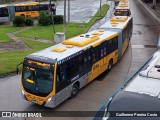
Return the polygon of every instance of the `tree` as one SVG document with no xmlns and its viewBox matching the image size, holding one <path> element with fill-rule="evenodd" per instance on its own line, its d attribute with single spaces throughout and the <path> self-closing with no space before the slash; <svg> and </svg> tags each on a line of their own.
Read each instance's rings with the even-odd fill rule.
<svg viewBox="0 0 160 120">
<path fill-rule="evenodd" d="M 38 21 L 40 25 L 45 26 L 50 25 L 52 23 L 51 16 L 44 11 L 41 11 L 40 13 L 39 20 Z"/>
</svg>

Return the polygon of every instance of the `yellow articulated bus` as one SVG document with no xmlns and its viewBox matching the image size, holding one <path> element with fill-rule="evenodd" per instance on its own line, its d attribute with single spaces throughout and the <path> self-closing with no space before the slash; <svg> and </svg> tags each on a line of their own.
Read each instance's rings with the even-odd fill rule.
<svg viewBox="0 0 160 120">
<path fill-rule="evenodd" d="M 114 15 L 117 16 L 130 16 L 131 14 L 130 8 L 129 5 L 129 1 L 123 1 L 119 2 L 119 3 L 115 10 Z"/>
<path fill-rule="evenodd" d="M 113 28 L 105 29 L 99 29 L 65 40 L 61 43 L 55 45 L 45 49 L 29 55 L 24 58 L 23 64 L 21 84 L 22 90 L 22 98 L 30 102 L 35 103 L 39 105 L 43 105 L 47 107 L 54 108 L 67 99 L 75 97 L 80 89 L 93 80 L 102 73 L 107 70 L 111 69 L 112 65 L 113 65 L 121 58 L 122 54 L 122 41 L 127 37 L 129 37 L 128 32 L 124 32 L 113 24 Z M 129 16 L 124 18 L 119 18 L 118 22 L 128 29 L 126 30 L 131 31 L 132 27 L 128 27 L 128 23 L 131 19 Z M 125 36 L 125 38 L 122 37 Z"/>
<path fill-rule="evenodd" d="M 49 11 L 50 6 L 49 2 L 22 2 L 20 3 L 10 4 L 8 5 L 9 9 L 9 12 L 12 18 L 15 16 L 19 16 L 28 17 L 34 18 L 39 17 L 39 11 L 48 11 L 49 13 L 50 9 Z M 54 15 L 55 13 L 55 5 L 52 1 L 51 6 L 51 8 Z"/>
</svg>

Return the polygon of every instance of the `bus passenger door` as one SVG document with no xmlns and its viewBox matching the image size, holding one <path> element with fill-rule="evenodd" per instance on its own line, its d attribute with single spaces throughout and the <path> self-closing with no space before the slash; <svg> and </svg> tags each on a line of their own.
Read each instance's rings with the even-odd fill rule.
<svg viewBox="0 0 160 120">
<path fill-rule="evenodd" d="M 66 68 L 63 68 L 57 71 L 56 80 L 56 105 L 57 105 L 61 103 L 65 100 L 70 97 L 71 86 L 69 86 L 70 84 L 69 80 L 67 78 L 67 72 Z"/>
<path fill-rule="evenodd" d="M 103 42 L 100 46 L 100 67 L 105 67 L 103 69 L 107 69 L 106 66 L 108 62 L 106 55 L 107 57 L 107 47 L 108 41 Z M 109 47 L 111 47 L 110 45 Z M 103 70 L 103 71 L 104 71 L 105 70 Z"/>
</svg>

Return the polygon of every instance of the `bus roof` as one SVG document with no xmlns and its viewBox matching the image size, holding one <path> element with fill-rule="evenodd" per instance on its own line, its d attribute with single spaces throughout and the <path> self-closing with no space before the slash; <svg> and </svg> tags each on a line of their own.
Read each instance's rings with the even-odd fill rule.
<svg viewBox="0 0 160 120">
<path fill-rule="evenodd" d="M 127 91 L 128 91 L 141 94 L 145 94 L 149 95 L 153 97 L 160 98 L 160 86 L 159 88 L 160 84 L 160 50 L 156 52 L 151 60 L 144 68 L 144 70 L 143 70 L 133 78 L 133 80 L 126 86 L 124 90 Z"/>
<path fill-rule="evenodd" d="M 118 6 L 117 5 L 116 10 L 129 10 L 129 6 Z"/>
<path fill-rule="evenodd" d="M 61 43 L 55 45 L 45 49 L 32 54 L 29 56 L 42 56 L 46 58 L 55 59 L 53 60 L 57 59 L 57 61 L 63 60 L 68 57 L 77 54 L 83 50 L 87 50 L 86 49 L 91 47 L 92 46 L 94 47 L 100 44 L 102 41 L 111 39 L 112 38 L 119 35 L 118 34 L 117 32 L 116 32 L 100 30 L 94 30 L 94 31 L 71 38 L 67 40 L 65 40 Z"/>
<path fill-rule="evenodd" d="M 131 17 L 125 16 L 115 16 L 113 17 L 108 21 L 106 23 L 99 27 L 101 29 L 115 29 L 113 28 L 120 29 L 124 29 L 128 23 L 130 19 L 133 19 Z"/>
<path fill-rule="evenodd" d="M 117 5 L 116 9 L 129 9 L 129 2 L 120 2 L 118 6 Z"/>
<path fill-rule="evenodd" d="M 2 5 L 1 3 L 0 8 L 8 7 L 6 6 L 8 5 L 4 4 Z"/>
<path fill-rule="evenodd" d="M 49 5 L 50 3 L 50 2 L 39 2 L 39 4 L 44 4 Z M 52 2 L 51 0 L 51 4 L 57 4 L 53 1 Z"/>
</svg>

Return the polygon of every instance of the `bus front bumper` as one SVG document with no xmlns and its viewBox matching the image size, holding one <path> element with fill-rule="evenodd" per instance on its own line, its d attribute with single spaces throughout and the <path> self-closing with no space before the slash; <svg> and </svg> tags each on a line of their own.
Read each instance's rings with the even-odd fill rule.
<svg viewBox="0 0 160 120">
<path fill-rule="evenodd" d="M 50 98 L 44 102 L 43 106 L 50 108 L 55 108 L 56 106 L 56 101 L 55 96 L 54 96 Z M 22 89 L 21 95 L 22 93 L 22 99 L 27 100 L 25 101 L 29 101 L 26 97 L 23 90 Z M 37 104 L 37 102 L 36 101 L 32 101 L 32 102 Z"/>
</svg>

